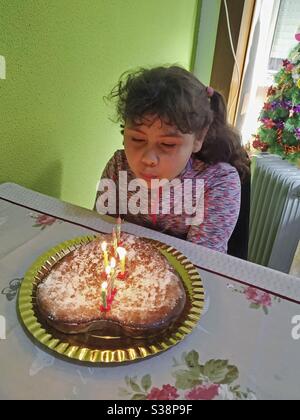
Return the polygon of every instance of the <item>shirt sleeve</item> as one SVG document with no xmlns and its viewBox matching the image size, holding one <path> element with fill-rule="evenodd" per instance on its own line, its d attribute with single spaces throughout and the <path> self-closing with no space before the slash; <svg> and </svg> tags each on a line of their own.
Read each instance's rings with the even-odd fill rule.
<svg viewBox="0 0 300 420">
<path fill-rule="evenodd" d="M 203 222 L 199 225 L 192 225 L 188 231 L 187 240 L 192 242 L 212 249 L 221 252 L 226 253 L 229 240 L 237 222 L 240 210 L 241 190 L 240 178 L 236 169 L 229 166 L 223 169 L 215 167 L 215 170 L 207 180 L 207 185 L 204 184 L 204 213 Z"/>
<path fill-rule="evenodd" d="M 119 159 L 120 161 L 119 155 L 119 151 L 117 151 L 111 158 L 107 163 L 102 173 L 100 180 L 103 179 L 110 179 L 116 182 L 118 178 L 119 166 Z M 93 209 L 95 211 L 97 211 L 96 205 L 98 198 L 101 194 L 101 192 L 97 191 Z"/>
</svg>

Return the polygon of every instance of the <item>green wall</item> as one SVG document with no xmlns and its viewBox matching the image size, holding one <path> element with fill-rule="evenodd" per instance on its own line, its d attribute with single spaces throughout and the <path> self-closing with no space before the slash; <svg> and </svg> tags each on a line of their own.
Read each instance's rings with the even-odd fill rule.
<svg viewBox="0 0 300 420">
<path fill-rule="evenodd" d="M 195 74 L 204 84 L 209 85 L 211 77 L 212 68 L 216 41 L 219 17 L 221 6 L 221 0 L 202 0 L 201 13 L 199 17 L 198 33 L 196 35 L 196 42 L 197 48 L 196 48 L 193 69 Z"/>
<path fill-rule="evenodd" d="M 108 119 L 114 114 L 113 108 L 105 104 L 102 99 L 114 85 L 122 72 L 130 68 L 177 63 L 189 68 L 193 63 L 195 30 L 200 5 L 195 0 L 0 0 L 0 54 L 6 58 L 6 80 L 0 80 L 0 182 L 13 182 L 85 207 L 91 208 L 94 200 L 96 183 L 106 162 L 115 150 L 121 147 L 122 141 L 118 126 Z"/>
</svg>

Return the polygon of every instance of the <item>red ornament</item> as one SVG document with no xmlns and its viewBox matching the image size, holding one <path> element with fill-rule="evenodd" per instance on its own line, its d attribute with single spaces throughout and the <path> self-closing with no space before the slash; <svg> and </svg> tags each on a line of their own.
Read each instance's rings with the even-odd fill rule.
<svg viewBox="0 0 300 420">
<path fill-rule="evenodd" d="M 269 103 L 264 103 L 263 109 L 267 111 L 271 110 L 272 109 L 272 105 Z"/>
<path fill-rule="evenodd" d="M 291 63 L 289 64 L 285 67 L 286 71 L 290 73 L 294 68 L 295 67 L 294 64 Z"/>
<path fill-rule="evenodd" d="M 264 126 L 269 129 L 272 129 L 276 124 L 272 119 L 268 118 L 263 118 L 265 119 L 262 119 Z"/>
<path fill-rule="evenodd" d="M 272 85 L 271 87 L 269 87 L 267 94 L 269 96 L 271 96 L 275 94 L 276 92 L 276 91 Z"/>
<path fill-rule="evenodd" d="M 254 148 L 263 152 L 266 152 L 268 149 L 269 148 L 269 144 L 261 141 L 259 136 L 255 136 L 255 139 L 252 144 Z"/>
</svg>

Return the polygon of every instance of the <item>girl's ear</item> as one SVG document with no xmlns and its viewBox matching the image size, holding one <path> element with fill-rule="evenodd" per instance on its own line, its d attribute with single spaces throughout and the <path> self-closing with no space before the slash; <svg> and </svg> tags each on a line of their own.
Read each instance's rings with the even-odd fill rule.
<svg viewBox="0 0 300 420">
<path fill-rule="evenodd" d="M 201 149 L 206 136 L 209 129 L 209 127 L 207 127 L 203 129 L 200 135 L 197 136 L 194 141 L 193 149 L 193 153 L 196 153 L 200 151 Z"/>
<path fill-rule="evenodd" d="M 199 139 L 199 138 L 196 138 L 194 142 L 193 149 L 193 153 L 196 153 L 200 151 L 202 147 L 203 142 L 204 141 Z"/>
</svg>

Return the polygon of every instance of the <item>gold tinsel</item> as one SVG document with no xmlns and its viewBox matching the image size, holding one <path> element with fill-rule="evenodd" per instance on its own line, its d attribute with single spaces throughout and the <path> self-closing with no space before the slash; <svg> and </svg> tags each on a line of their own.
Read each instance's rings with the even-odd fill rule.
<svg viewBox="0 0 300 420">
<path fill-rule="evenodd" d="M 285 155 L 286 154 L 291 154 L 300 152 L 300 144 L 296 146 L 291 146 L 284 144 L 283 143 L 282 139 L 283 135 L 283 131 L 280 127 L 278 130 L 277 128 L 277 143 L 281 146 L 283 147 Z"/>
</svg>

